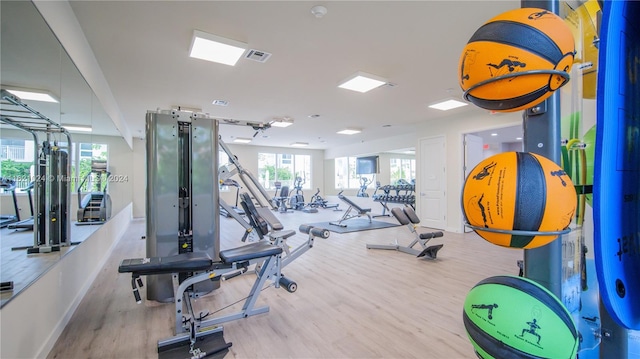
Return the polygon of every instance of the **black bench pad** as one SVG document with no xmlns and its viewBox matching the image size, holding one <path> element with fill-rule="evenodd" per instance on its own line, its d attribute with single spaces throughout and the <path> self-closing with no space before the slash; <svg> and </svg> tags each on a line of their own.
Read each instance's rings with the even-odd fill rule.
<svg viewBox="0 0 640 359">
<path fill-rule="evenodd" d="M 208 254 L 200 252 L 192 252 L 190 253 L 184 253 L 176 255 L 164 257 L 143 258 L 127 259 L 123 260 L 118 269 L 119 273 L 126 273 L 131 272 L 139 275 L 166 274 L 182 272 L 201 271 L 211 268 L 214 262 Z"/>
<path fill-rule="evenodd" d="M 119 273 L 132 273 L 139 275 L 169 274 L 174 273 L 202 271 L 230 266 L 234 262 L 243 261 L 280 254 L 283 249 L 264 241 L 259 241 L 248 245 L 220 252 L 220 257 L 224 263 L 214 262 L 207 253 L 197 252 L 184 253 L 171 256 L 161 257 L 126 259 L 122 261 L 118 269 Z"/>
<path fill-rule="evenodd" d="M 236 262 L 277 255 L 282 253 L 282 248 L 271 244 L 266 241 L 259 241 L 243 246 L 226 250 L 220 252 L 220 257 L 223 262 L 228 263 Z"/>
<path fill-rule="evenodd" d="M 363 208 L 359 206 L 354 202 L 345 196 L 341 195 L 337 196 L 342 200 L 344 201 L 352 207 L 354 208 L 361 214 L 367 213 L 371 211 L 371 208 Z"/>
</svg>

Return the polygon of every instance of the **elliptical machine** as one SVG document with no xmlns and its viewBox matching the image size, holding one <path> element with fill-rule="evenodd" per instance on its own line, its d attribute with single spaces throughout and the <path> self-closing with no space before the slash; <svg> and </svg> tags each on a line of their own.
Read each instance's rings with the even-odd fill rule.
<svg viewBox="0 0 640 359">
<path fill-rule="evenodd" d="M 317 208 L 313 208 L 307 205 L 305 202 L 303 194 L 302 187 L 306 181 L 300 177 L 296 177 L 294 184 L 295 193 L 291 197 L 289 201 L 290 207 L 295 210 L 300 210 L 307 213 L 316 213 L 318 212 Z"/>
<path fill-rule="evenodd" d="M 369 197 L 368 193 L 366 192 L 368 185 L 372 182 L 366 177 L 360 177 L 360 188 L 358 191 L 356 196 L 359 197 Z"/>
<path fill-rule="evenodd" d="M 339 203 L 330 203 L 320 195 L 320 190 L 318 187 L 316 193 L 312 196 L 308 205 L 313 208 L 321 207 L 326 209 L 331 208 L 333 208 L 335 212 L 336 211 L 340 211 L 342 210 L 337 207 L 339 207 Z"/>
</svg>

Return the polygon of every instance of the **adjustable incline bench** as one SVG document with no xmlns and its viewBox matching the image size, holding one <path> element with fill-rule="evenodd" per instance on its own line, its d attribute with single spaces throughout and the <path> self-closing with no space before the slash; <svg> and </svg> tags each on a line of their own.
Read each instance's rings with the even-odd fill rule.
<svg viewBox="0 0 640 359">
<path fill-rule="evenodd" d="M 341 227 L 347 227 L 347 225 L 341 222 L 354 218 L 358 218 L 366 215 L 368 218 L 370 224 L 372 220 L 370 213 L 372 208 L 363 208 L 359 206 L 354 202 L 345 196 L 339 193 L 337 197 L 349 205 L 349 207 L 339 221 L 335 222 L 330 222 L 331 225 L 335 225 Z M 354 209 L 358 213 L 351 214 Z"/>
<path fill-rule="evenodd" d="M 283 225 L 271 211 L 268 207 L 263 207 L 257 208 L 251 199 L 250 194 L 245 192 L 240 195 L 240 203 L 249 220 L 249 222 L 258 235 L 259 239 L 264 239 L 265 235 L 273 242 L 280 238 L 285 239 L 295 235 L 295 230 L 285 230 Z M 247 238 L 243 238 L 244 241 Z"/>
<path fill-rule="evenodd" d="M 376 249 L 395 250 L 406 253 L 415 255 L 419 258 L 425 256 L 431 259 L 436 259 L 437 253 L 443 246 L 443 244 L 428 246 L 426 244 L 429 240 L 443 236 L 443 232 L 440 231 L 427 233 L 418 233 L 416 230 L 420 221 L 414 210 L 409 205 L 402 208 L 396 207 L 391 210 L 392 215 L 403 225 L 406 225 L 415 236 L 415 239 L 407 246 L 400 246 L 396 239 L 395 244 L 386 245 L 370 244 L 366 245 L 367 249 Z M 413 248 L 416 244 L 420 244 L 423 250 L 418 250 Z"/>
<path fill-rule="evenodd" d="M 282 284 L 290 293 L 298 289 L 296 284 L 282 275 L 281 269 L 304 252 L 313 246 L 314 237 L 328 238 L 329 230 L 302 225 L 300 231 L 309 235 L 308 240 L 294 251 L 295 255 L 285 262 L 281 257 L 283 248 L 268 241 L 258 241 L 237 248 L 220 251 L 220 261 L 214 261 L 207 253 L 186 253 L 165 257 L 124 259 L 118 269 L 120 273 L 131 273 L 133 293 L 137 302 L 141 304 L 141 297 L 138 288 L 142 286 L 141 276 L 149 275 L 172 274 L 174 290 L 175 314 L 175 336 L 158 342 L 159 357 L 184 357 L 187 352 L 193 359 L 218 354 L 222 358 L 232 343 L 219 342 L 223 328 L 217 324 L 268 312 L 268 306 L 254 307 L 259 295 L 267 280 L 273 281 L 276 289 Z M 224 275 L 234 273 L 244 273 L 251 265 L 257 265 L 257 277 L 241 310 L 237 313 L 204 320 L 209 316 L 208 312 L 196 315 L 191 302 L 191 297 L 199 297 L 190 290 L 192 285 L 209 280 L 220 280 Z M 189 273 L 192 275 L 179 283 L 180 273 Z M 218 339 L 215 342 L 207 338 Z"/>
<path fill-rule="evenodd" d="M 283 225 L 272 212 L 269 208 L 263 207 L 256 207 L 248 193 L 242 193 L 240 202 L 250 223 L 260 240 L 268 241 L 272 244 L 281 248 L 284 253 L 279 260 L 283 268 L 312 247 L 313 242 L 307 242 L 292 251 L 286 241 L 290 237 L 297 233 L 293 230 L 285 230 Z M 297 284 L 286 277 L 282 276 L 278 283 L 284 286 L 287 291 L 293 292 L 297 289 Z M 317 237 L 328 238 L 330 232 L 327 230 L 322 230 L 318 228 L 314 228 L 313 230 Z M 239 271 L 222 277 L 223 280 L 227 280 L 242 274 L 246 273 L 246 271 Z M 311 228 L 301 227 L 300 231 L 307 234 Z M 244 242 L 247 237 L 243 237 Z"/>
</svg>

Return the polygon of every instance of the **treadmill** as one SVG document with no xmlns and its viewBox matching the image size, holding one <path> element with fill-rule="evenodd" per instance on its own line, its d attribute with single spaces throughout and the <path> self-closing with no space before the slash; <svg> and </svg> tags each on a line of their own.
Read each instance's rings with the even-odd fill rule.
<svg viewBox="0 0 640 359">
<path fill-rule="evenodd" d="M 0 215 L 0 228 L 7 227 L 10 223 L 20 222 L 19 210 L 17 202 L 17 198 L 15 192 L 16 188 L 16 184 L 15 180 L 7 178 L 0 177 L 0 189 L 2 189 L 6 192 L 11 192 L 14 206 L 14 215 Z"/>
<path fill-rule="evenodd" d="M 29 185 L 21 190 L 27 193 L 29 202 L 31 217 L 27 219 L 8 224 L 7 227 L 8 229 L 21 230 L 33 230 L 34 226 L 34 212 L 32 191 L 35 185 L 35 181 L 31 181 Z M 15 197 L 15 191 L 14 194 Z M 16 208 L 17 210 L 17 205 Z"/>
</svg>

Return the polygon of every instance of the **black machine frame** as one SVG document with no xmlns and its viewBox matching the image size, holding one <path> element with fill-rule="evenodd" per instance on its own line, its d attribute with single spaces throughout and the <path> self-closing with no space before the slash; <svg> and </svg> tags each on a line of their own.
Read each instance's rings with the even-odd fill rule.
<svg viewBox="0 0 640 359">
<path fill-rule="evenodd" d="M 48 253 L 73 244 L 70 239 L 70 178 L 71 168 L 69 155 L 72 142 L 70 134 L 66 129 L 23 102 L 20 98 L 3 89 L 0 94 L 2 101 L 0 121 L 31 134 L 34 140 L 34 152 L 37 156 L 34 161 L 35 169 L 35 177 L 34 196 L 36 203 L 34 217 L 34 246 L 18 247 L 12 249 L 26 249 L 28 253 Z M 63 136 L 65 141 L 61 141 L 59 136 Z"/>
</svg>

